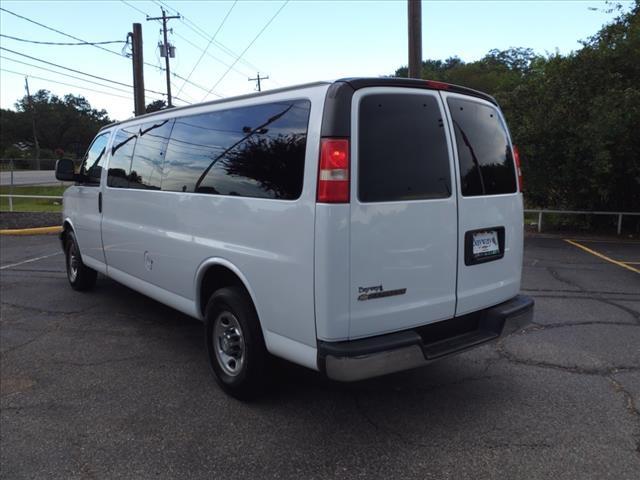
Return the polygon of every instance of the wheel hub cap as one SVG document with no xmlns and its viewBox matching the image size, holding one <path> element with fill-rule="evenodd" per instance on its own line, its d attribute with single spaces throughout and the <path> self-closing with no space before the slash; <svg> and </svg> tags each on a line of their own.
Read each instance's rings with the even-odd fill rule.
<svg viewBox="0 0 640 480">
<path fill-rule="evenodd" d="M 226 311 L 219 314 L 214 323 L 213 338 L 212 338 L 214 349 L 218 363 L 225 373 L 231 376 L 235 376 L 239 374 L 243 367 L 245 359 L 245 344 L 242 329 L 237 319 L 231 312 Z"/>
</svg>

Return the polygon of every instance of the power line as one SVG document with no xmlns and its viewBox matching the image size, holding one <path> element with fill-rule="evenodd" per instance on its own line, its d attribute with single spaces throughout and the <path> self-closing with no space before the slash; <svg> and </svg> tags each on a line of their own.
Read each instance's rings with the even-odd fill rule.
<svg viewBox="0 0 640 480">
<path fill-rule="evenodd" d="M 112 89 L 121 92 L 126 93 L 130 91 L 109 85 L 107 85 L 97 82 L 79 77 L 44 67 L 25 62 L 1 55 L 0 54 L 0 59 L 8 60 L 13 62 L 47 71 L 55 74 L 67 77 L 85 82 Z"/>
<path fill-rule="evenodd" d="M 120 43 L 127 43 L 126 41 L 120 40 L 112 41 L 90 42 L 77 42 L 73 43 L 67 42 L 52 42 L 38 41 L 21 38 L 3 34 L 0 34 L 0 37 L 3 37 L 18 41 L 36 44 L 48 45 L 65 46 L 71 46 L 98 45 Z"/>
<path fill-rule="evenodd" d="M 249 49 L 269 26 L 286 6 L 290 0 L 286 0 L 270 19 L 267 22 L 242 52 L 235 60 L 232 65 L 232 66 L 236 64 L 240 59 Z M 204 101 L 206 98 L 217 86 L 226 76 L 231 69 L 230 66 L 225 72 L 217 81 L 211 88 L 209 92 L 203 97 L 202 101 Z"/>
<path fill-rule="evenodd" d="M 4 50 L 17 55 L 24 57 L 53 66 L 76 73 L 119 85 L 131 88 L 133 88 L 133 86 L 125 83 L 103 77 L 91 74 L 77 70 L 57 64 L 35 57 L 28 55 L 9 49 L 0 46 L 0 50 Z M 157 94 L 163 95 L 163 93 L 158 91 L 150 90 L 145 90 Z"/>
<path fill-rule="evenodd" d="M 185 26 L 205 40 L 209 41 L 209 34 L 202 28 L 188 18 L 183 15 L 181 21 Z M 233 58 L 239 56 L 235 52 L 225 45 L 215 39 L 212 43 L 226 54 Z M 170 6 L 165 2 L 152 0 L 158 5 L 162 5 L 171 10 L 177 12 L 177 10 Z M 241 62 L 253 70 L 259 70 L 256 66 L 241 58 Z M 244 76 L 248 74 L 235 68 L 233 70 Z M 199 50 L 203 51 L 202 47 L 195 47 L 200 49 Z M 222 63 L 228 66 L 226 63 L 218 59 Z"/>
<path fill-rule="evenodd" d="M 180 79 L 189 84 L 205 92 L 208 92 L 208 88 L 202 86 L 190 80 L 185 78 L 174 72 L 171 72 L 171 75 L 176 78 Z M 200 47 L 178 33 L 174 32 L 174 36 L 175 35 L 188 43 L 195 48 L 202 52 L 204 49 Z M 149 18 L 148 13 L 136 7 L 125 0 L 121 0 L 121 2 Z M 230 66 L 229 65 L 211 54 L 212 53 L 207 52 L 207 55 L 226 66 Z M 162 71 L 165 69 L 160 66 L 156 65 L 145 62 L 145 64 L 153 67 Z M 223 96 L 214 92 L 214 95 L 220 98 L 224 98 Z"/>
<path fill-rule="evenodd" d="M 187 77 L 188 81 L 201 61 L 218 34 L 224 25 L 227 19 L 236 5 L 238 0 L 235 0 L 227 12 L 217 29 L 211 37 L 207 45 L 200 56 Z M 177 94 L 180 94 L 186 83 L 185 81 Z"/>
<path fill-rule="evenodd" d="M 124 0 L 121 0 L 121 2 L 125 4 L 131 8 L 136 10 L 144 15 L 148 17 L 149 16 L 146 12 L 142 10 L 130 3 Z"/>
<path fill-rule="evenodd" d="M 92 43 L 64 32 L 31 19 L 8 10 L 0 6 L 0 10 L 10 14 L 16 17 L 34 24 L 46 29 L 57 33 L 66 37 L 71 38 L 77 41 L 89 44 L 106 52 L 116 55 L 121 58 L 126 58 L 123 54 L 117 52 L 101 46 L 92 44 Z M 144 61 L 144 65 L 150 66 L 164 72 L 164 68 L 155 65 Z M 188 83 L 204 91 L 208 91 L 205 87 L 195 84 L 195 82 L 189 81 Z M 184 78 L 172 72 L 173 76 L 184 80 Z M 163 94 L 164 93 L 152 91 L 154 93 Z M 136 10 L 140 10 L 136 8 Z"/>
<path fill-rule="evenodd" d="M 104 81 L 116 84 L 130 88 L 134 88 L 132 85 L 121 82 L 103 77 L 91 74 L 67 67 L 54 63 L 35 57 L 31 56 L 12 50 L 0 46 L 0 50 L 4 50 L 18 55 L 59 68 L 83 75 L 98 79 Z M 153 93 L 159 95 L 164 96 L 165 93 L 149 89 L 145 89 L 145 92 Z M 176 96 L 177 99 L 186 103 L 190 104 L 192 103 Z"/>
<path fill-rule="evenodd" d="M 4 8 L 0 7 L 0 10 L 10 14 L 16 17 L 34 24 L 46 29 L 57 33 L 69 38 L 71 38 L 77 41 L 87 43 L 91 43 L 82 39 L 43 24 L 31 19 L 8 10 Z M 106 48 L 99 45 L 92 45 L 95 47 L 105 51 L 116 55 L 122 57 L 120 53 Z"/>
<path fill-rule="evenodd" d="M 45 81 L 59 84 L 75 88 L 78 88 L 94 92 L 112 96 L 117 97 L 128 99 L 128 100 L 132 98 L 131 96 L 126 96 L 94 89 L 88 87 L 71 84 L 54 80 L 47 78 L 41 77 L 13 71 L 8 69 L 0 68 L 0 71 L 28 77 Z"/>
</svg>

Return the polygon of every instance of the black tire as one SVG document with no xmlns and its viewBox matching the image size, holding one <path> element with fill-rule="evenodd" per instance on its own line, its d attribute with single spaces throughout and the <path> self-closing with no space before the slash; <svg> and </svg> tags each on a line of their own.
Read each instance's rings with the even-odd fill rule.
<svg viewBox="0 0 640 480">
<path fill-rule="evenodd" d="M 65 236 L 65 258 L 67 278 L 72 288 L 79 291 L 86 291 L 92 289 L 96 283 L 97 275 L 96 271 L 84 265 L 82 261 L 77 241 L 73 231 L 69 231 Z"/>
<path fill-rule="evenodd" d="M 240 400 L 248 400 L 256 397 L 264 391 L 269 356 L 264 341 L 257 314 L 250 298 L 245 291 L 237 287 L 225 287 L 215 292 L 208 301 L 205 312 L 205 341 L 209 362 L 217 382 L 226 393 Z"/>
</svg>

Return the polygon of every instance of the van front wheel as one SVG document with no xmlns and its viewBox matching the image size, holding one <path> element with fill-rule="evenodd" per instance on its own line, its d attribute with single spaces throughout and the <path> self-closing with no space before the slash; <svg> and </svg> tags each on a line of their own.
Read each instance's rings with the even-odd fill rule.
<svg viewBox="0 0 640 480">
<path fill-rule="evenodd" d="M 217 381 L 223 390 L 235 398 L 246 400 L 256 396 L 263 390 L 268 356 L 258 318 L 251 300 L 244 291 L 236 287 L 226 287 L 215 292 L 208 301 L 205 313 L 205 336 L 208 358 Z"/>
<path fill-rule="evenodd" d="M 83 264 L 80 252 L 75 235 L 71 230 L 66 235 L 65 246 L 66 268 L 68 281 L 73 289 L 80 291 L 84 291 L 92 289 L 95 285 L 97 276 L 97 272 Z"/>
</svg>

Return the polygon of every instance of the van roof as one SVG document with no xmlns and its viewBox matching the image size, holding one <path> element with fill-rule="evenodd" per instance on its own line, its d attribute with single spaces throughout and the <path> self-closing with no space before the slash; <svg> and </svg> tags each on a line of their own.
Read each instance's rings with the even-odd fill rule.
<svg viewBox="0 0 640 480">
<path fill-rule="evenodd" d="M 412 88 L 418 88 L 449 91 L 479 97 L 497 105 L 497 101 L 490 95 L 470 88 L 438 81 L 392 77 L 349 77 L 331 81 L 320 81 L 279 88 L 266 91 L 218 99 L 200 103 L 170 108 L 171 111 L 180 112 L 193 108 L 208 105 L 214 105 L 237 100 L 265 96 L 283 92 L 328 85 L 348 84 L 354 91 L 363 88 L 380 86 Z M 169 109 L 145 114 L 105 125 L 101 130 L 143 118 L 149 118 L 166 113 Z"/>
</svg>

